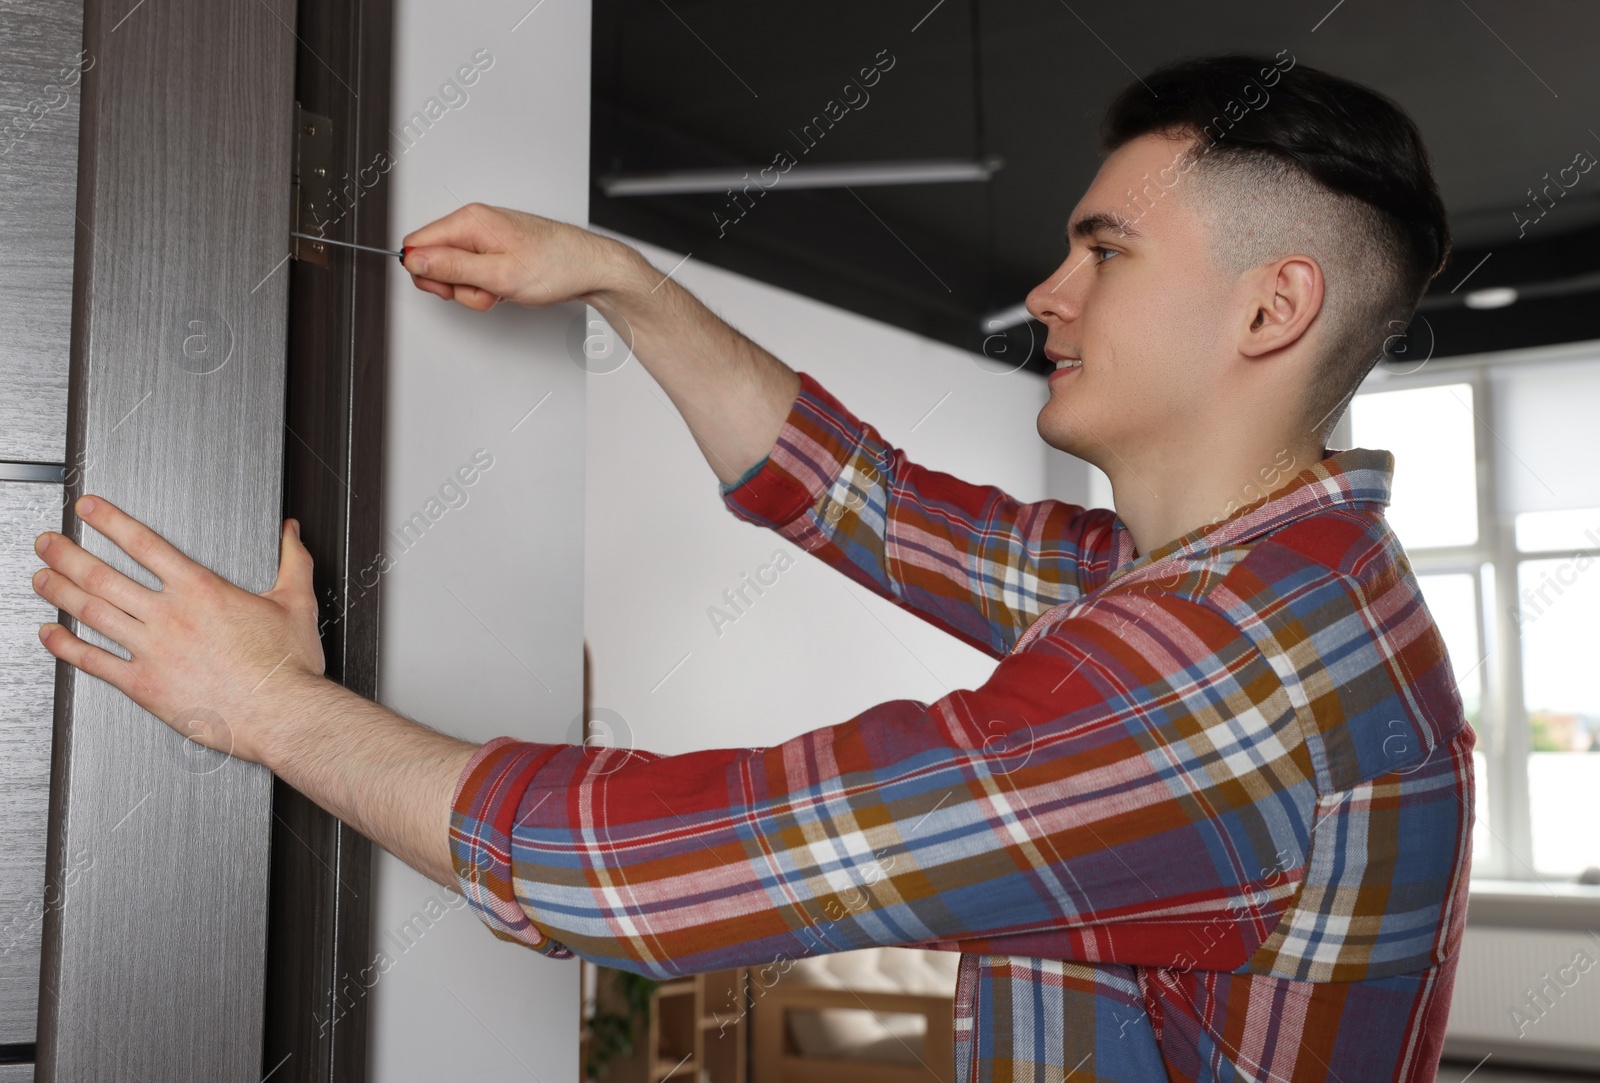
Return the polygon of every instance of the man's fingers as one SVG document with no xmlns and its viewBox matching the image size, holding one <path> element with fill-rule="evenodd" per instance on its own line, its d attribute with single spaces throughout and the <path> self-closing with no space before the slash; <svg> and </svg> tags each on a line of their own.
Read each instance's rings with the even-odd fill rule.
<svg viewBox="0 0 1600 1083">
<path fill-rule="evenodd" d="M 134 668 L 133 663 L 103 649 L 86 643 L 59 623 L 49 622 L 41 627 L 39 634 L 40 641 L 50 653 L 85 673 L 105 681 L 142 706 L 150 702 L 151 690 Z M 148 695 L 142 696 L 138 694 L 141 690 Z"/>
<path fill-rule="evenodd" d="M 407 236 L 403 243 L 409 250 L 403 265 L 428 290 L 480 312 L 502 301 L 531 306 L 559 303 L 578 297 L 605 281 L 611 242 L 606 242 L 581 227 L 506 208 L 473 202 Z M 455 288 L 441 293 L 432 283 Z"/>
<path fill-rule="evenodd" d="M 474 203 L 464 205 L 451 213 L 412 232 L 402 239 L 402 244 L 408 246 L 445 246 L 479 252 L 497 251 L 501 246 L 496 240 L 490 227 L 499 216 L 498 209 L 487 205 Z"/>
<path fill-rule="evenodd" d="M 479 202 L 470 202 L 462 205 L 448 214 L 415 230 L 404 239 L 404 243 L 414 245 L 445 245 L 480 251 L 495 251 L 500 247 L 494 234 L 503 232 L 502 225 L 506 216 L 504 209 Z"/>
<path fill-rule="evenodd" d="M 481 312 L 486 311 L 494 306 L 500 299 L 498 295 L 470 285 L 457 285 L 455 289 L 455 300 L 469 308 Z"/>
<path fill-rule="evenodd" d="M 441 283 L 416 275 L 412 275 L 413 285 L 424 292 L 428 292 L 448 301 L 454 298 L 454 287 L 447 284 Z"/>
<path fill-rule="evenodd" d="M 143 629 L 141 622 L 107 599 L 84 590 L 65 575 L 42 569 L 43 575 L 36 573 L 34 580 L 34 590 L 43 598 L 89 627 L 131 650 L 133 641 L 139 638 Z"/>
<path fill-rule="evenodd" d="M 405 267 L 411 273 L 437 282 L 460 285 L 474 286 L 501 297 L 511 291 L 506 264 L 512 257 L 501 253 L 478 253 L 450 247 L 415 246 L 406 258 Z"/>
<path fill-rule="evenodd" d="M 413 276 L 413 282 L 416 287 L 448 301 L 455 301 L 466 307 L 482 312 L 494 306 L 501 298 L 497 295 L 470 285 L 456 285 L 434 281 L 430 279 Z"/>
<path fill-rule="evenodd" d="M 212 574 L 152 529 L 102 497 L 86 495 L 74 506 L 79 518 L 117 544 L 121 549 L 154 574 L 164 585 L 194 582 Z M 63 536 L 52 540 L 52 546 L 59 544 L 76 545 Z"/>
</svg>

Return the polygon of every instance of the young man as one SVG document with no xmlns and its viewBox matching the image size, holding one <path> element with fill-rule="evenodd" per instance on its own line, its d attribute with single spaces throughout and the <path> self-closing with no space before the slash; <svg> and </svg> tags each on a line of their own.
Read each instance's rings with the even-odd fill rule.
<svg viewBox="0 0 1600 1083">
<path fill-rule="evenodd" d="M 1130 87 L 1107 114 L 1104 165 L 1070 218 L 1065 263 L 1027 297 L 1057 364 L 1037 426 L 1046 442 L 1096 463 L 1113 481 L 1116 510 L 1032 502 L 917 466 L 823 388 L 734 331 L 628 247 L 569 225 L 474 203 L 406 237 L 417 286 L 473 308 L 586 300 L 616 326 L 685 416 L 737 517 L 776 530 L 840 572 L 1001 660 L 987 682 L 932 703 L 896 699 L 772 748 L 657 755 L 497 739 L 474 747 L 397 716 L 323 680 L 306 551 L 287 531 L 280 585 L 259 598 L 231 588 L 104 502 L 83 518 L 149 563 L 168 588 L 156 597 L 58 537 L 40 550 L 57 575 L 40 591 L 81 617 L 86 577 L 132 620 L 91 620 L 131 651 L 127 664 L 52 626 L 48 649 L 112 683 L 171 724 L 181 703 L 223 703 L 234 754 L 260 762 L 438 882 L 458 884 L 495 935 L 557 957 L 573 954 L 658 977 L 744 964 L 780 973 L 794 957 L 882 944 L 961 950 L 956 1057 L 961 1080 L 1433 1080 L 1463 927 L 1470 854 L 1473 744 L 1442 641 L 1385 517 L 1393 459 L 1387 451 L 1324 447 L 1337 416 L 1448 254 L 1447 225 L 1417 130 L 1386 98 L 1286 59 L 1222 57 L 1167 68 Z"/>
</svg>

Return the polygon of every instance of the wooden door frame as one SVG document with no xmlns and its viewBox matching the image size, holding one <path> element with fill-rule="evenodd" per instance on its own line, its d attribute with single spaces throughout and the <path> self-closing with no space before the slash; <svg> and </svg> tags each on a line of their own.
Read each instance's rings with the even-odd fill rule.
<svg viewBox="0 0 1600 1083">
<path fill-rule="evenodd" d="M 369 699 L 376 696 L 382 542 L 382 456 L 386 373 L 386 290 L 390 264 L 383 256 L 330 248 L 328 266 L 291 261 L 284 514 L 298 519 L 313 555 L 328 676 Z M 370 937 L 372 853 L 370 841 L 280 780 L 275 782 L 263 1075 L 283 1065 L 273 1081 L 300 1083 L 366 1080 L 368 987 L 373 980 Z M 299 0 L 296 98 L 306 110 L 333 120 L 334 220 L 324 235 L 374 247 L 390 247 L 387 168 L 392 44 L 393 0 Z"/>
</svg>

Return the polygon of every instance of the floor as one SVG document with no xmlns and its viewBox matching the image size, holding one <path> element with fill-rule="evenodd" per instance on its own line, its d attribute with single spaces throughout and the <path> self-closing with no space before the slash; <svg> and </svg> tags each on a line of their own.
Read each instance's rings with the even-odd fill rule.
<svg viewBox="0 0 1600 1083">
<path fill-rule="evenodd" d="M 1471 1062 L 1446 1062 L 1441 1065 L 1436 1078 L 1436 1083 L 1600 1083 L 1600 1063 L 1593 1073 L 1577 1073 L 1506 1067 L 1494 1067 L 1495 1058 L 1492 1054 L 1486 1062 L 1481 1062 L 1476 1066 Z"/>
</svg>

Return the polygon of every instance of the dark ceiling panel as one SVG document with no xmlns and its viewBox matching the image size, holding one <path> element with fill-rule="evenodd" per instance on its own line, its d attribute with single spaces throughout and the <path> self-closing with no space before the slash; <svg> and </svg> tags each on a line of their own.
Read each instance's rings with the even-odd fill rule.
<svg viewBox="0 0 1600 1083">
<path fill-rule="evenodd" d="M 591 220 L 955 344 L 977 349 L 977 316 L 1015 303 L 1061 262 L 1062 226 L 1099 165 L 1096 129 L 1104 106 L 1137 73 L 1181 57 L 1231 51 L 1280 53 L 1365 83 L 1395 98 L 1424 130 L 1461 253 L 1543 277 L 1537 247 L 1600 224 L 1600 169 L 1584 174 L 1523 237 L 1513 212 L 1581 151 L 1600 158 L 1600 69 L 1591 56 L 1600 35 L 1600 5 L 1559 0 L 1436 0 L 1408 3 L 1193 3 L 1026 0 L 981 2 L 771 3 L 756 8 L 729 0 L 600 0 L 594 20 L 594 174 L 742 162 L 758 168 L 783 151 L 808 164 L 998 154 L 1007 164 L 988 182 L 791 192 L 777 185 L 730 229 L 727 197 L 592 197 Z M 892 55 L 894 64 L 823 137 L 809 142 L 796 135 L 864 67 Z M 1590 245 L 1576 259 L 1563 273 L 1600 270 L 1600 256 Z M 1435 287 L 1444 291 L 1471 267 L 1457 259 Z M 637 133 L 652 124 L 681 138 L 641 139 Z M 1496 319 L 1511 328 L 1521 320 L 1515 305 Z"/>
</svg>

